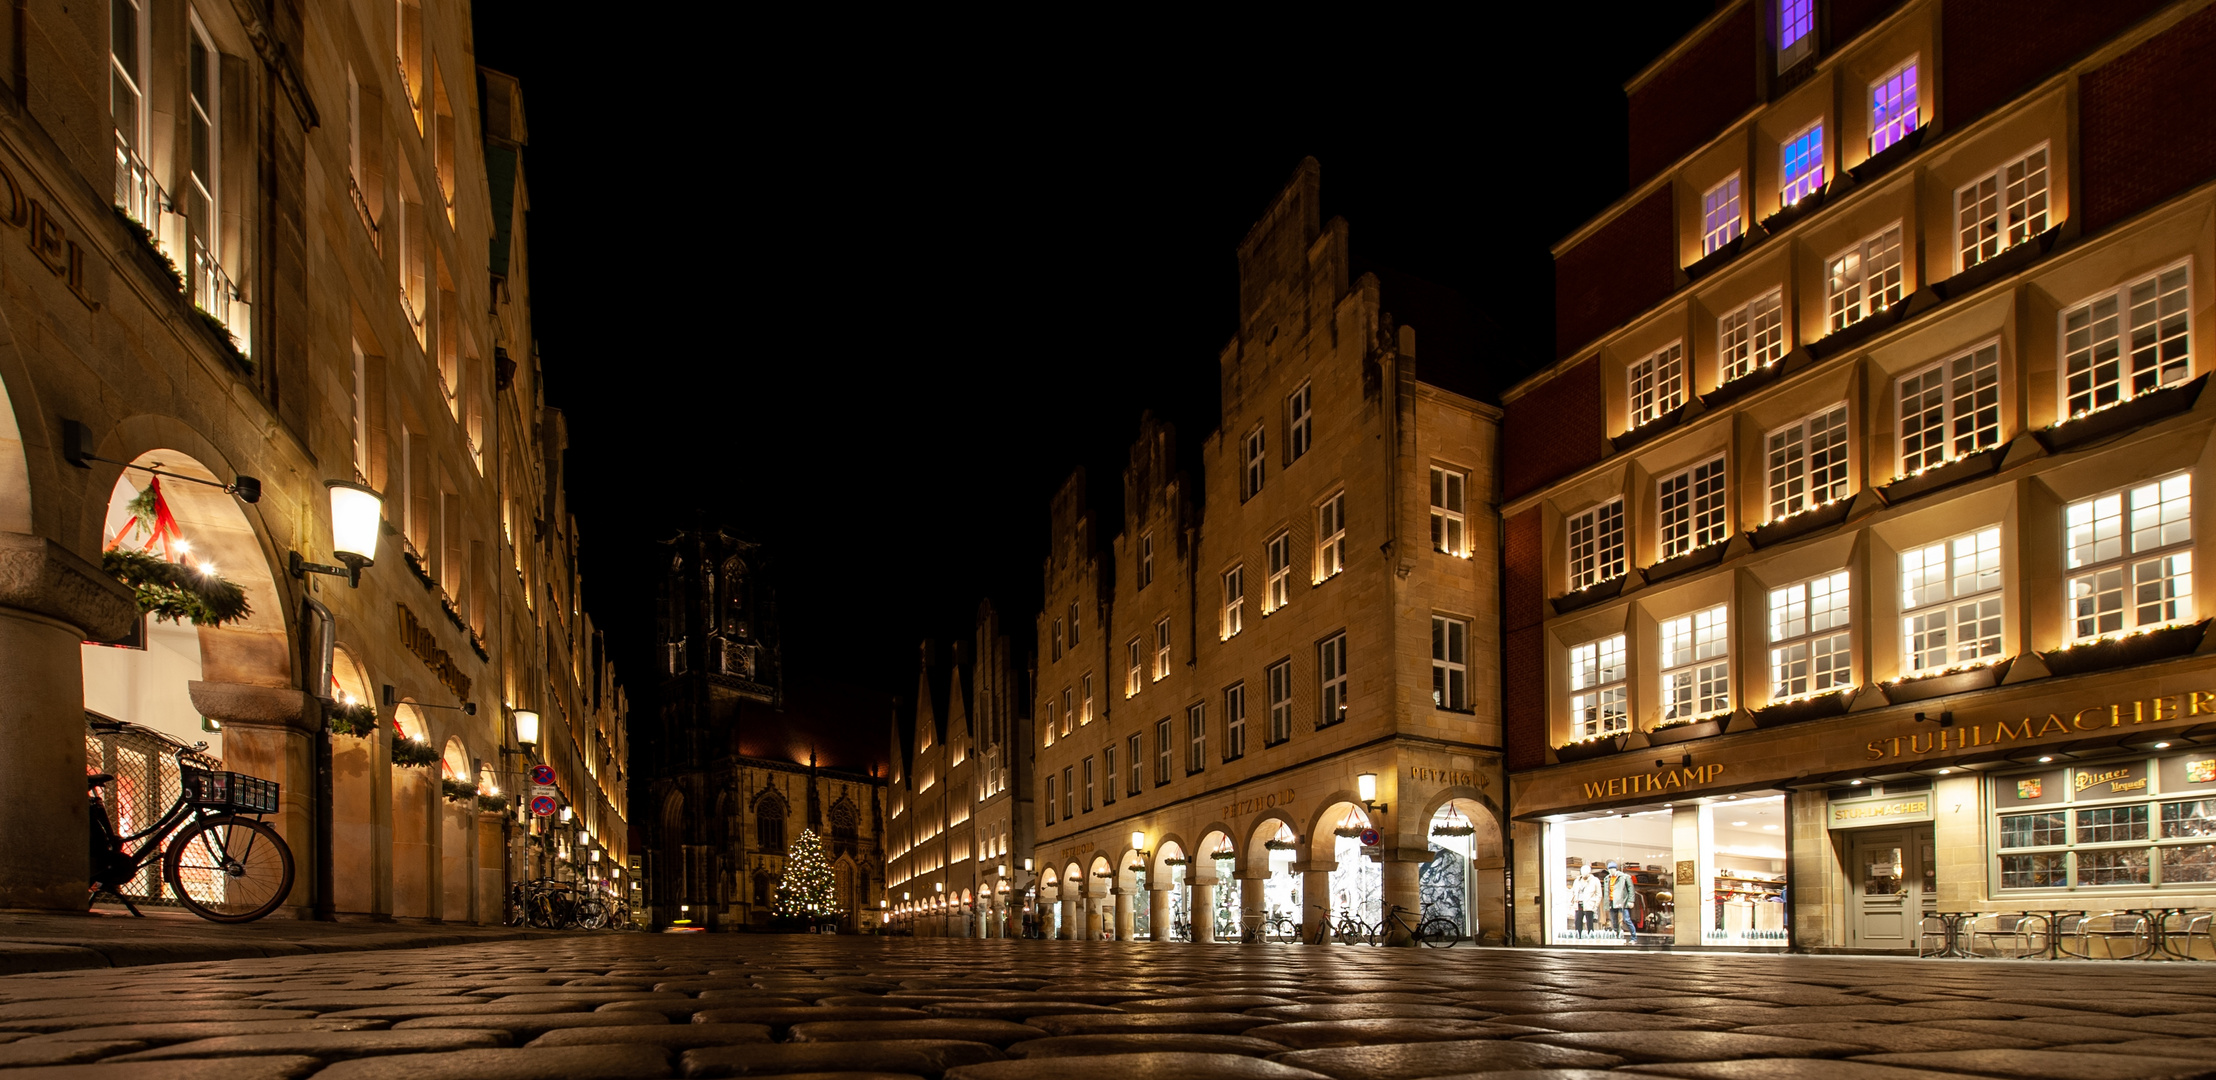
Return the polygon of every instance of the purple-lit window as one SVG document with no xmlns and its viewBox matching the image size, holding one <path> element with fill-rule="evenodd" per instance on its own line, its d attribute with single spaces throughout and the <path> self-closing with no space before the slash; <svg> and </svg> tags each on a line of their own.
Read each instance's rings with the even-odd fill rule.
<svg viewBox="0 0 2216 1080">
<path fill-rule="evenodd" d="M 1728 244 L 1741 234 L 1742 220 L 1739 174 L 1734 173 L 1731 177 L 1704 193 L 1702 202 L 1703 216 L 1703 234 L 1702 251 L 1705 256 Z"/>
<path fill-rule="evenodd" d="M 1871 85 L 1871 107 L 1872 153 L 1881 152 L 1898 142 L 1916 128 L 1919 120 L 1916 61 L 1912 58 Z"/>
<path fill-rule="evenodd" d="M 1821 189 L 1825 181 L 1825 163 L 1822 125 L 1820 121 L 1789 138 L 1783 146 L 1783 170 L 1784 184 L 1781 200 L 1782 205 L 1790 206 Z"/>
<path fill-rule="evenodd" d="M 1814 43 L 1814 0 L 1780 0 L 1778 26 L 1779 69 L 1787 67 L 1812 51 Z"/>
</svg>

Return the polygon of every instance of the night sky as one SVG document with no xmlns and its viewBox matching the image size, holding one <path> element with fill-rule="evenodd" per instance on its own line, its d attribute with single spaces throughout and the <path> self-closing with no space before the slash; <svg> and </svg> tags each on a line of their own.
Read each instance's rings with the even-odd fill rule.
<svg viewBox="0 0 2216 1080">
<path fill-rule="evenodd" d="M 530 139 L 525 155 L 534 310 L 549 403 L 568 413 L 570 502 L 581 523 L 586 604 L 607 636 L 636 710 L 651 703 L 655 542 L 700 519 L 771 547 L 790 681 L 834 681 L 912 697 L 919 639 L 966 633 L 980 597 L 993 598 L 1011 635 L 1026 642 L 1039 600 L 1050 494 L 1080 464 L 1109 500 L 1144 409 L 1177 423 L 1188 468 L 1218 417 L 1217 356 L 1236 327 L 1236 245 L 1305 155 L 1322 162 L 1323 214 L 1348 219 L 1357 266 L 1417 276 L 1466 300 L 1467 348 L 1480 380 L 1500 387 L 1552 357 L 1551 245 L 1625 192 L 1623 82 L 1712 11 L 1706 2 L 1532 6 L 1515 20 L 1351 24 L 1343 11 L 1273 32 L 1217 35 L 1183 26 L 1034 27 L 1034 40 L 966 13 L 929 24 L 875 24 L 863 8 L 816 27 L 745 21 L 742 7 L 699 6 L 708 19 L 549 18 L 558 5 L 481 0 L 476 7 L 478 60 L 522 79 Z M 1417 322 L 1420 364 L 1440 341 Z M 1108 537 L 1121 508 L 1095 502 Z"/>
</svg>

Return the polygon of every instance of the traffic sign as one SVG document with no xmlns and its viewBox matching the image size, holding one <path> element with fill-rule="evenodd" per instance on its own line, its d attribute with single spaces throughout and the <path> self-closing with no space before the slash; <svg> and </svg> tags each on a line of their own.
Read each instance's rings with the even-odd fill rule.
<svg viewBox="0 0 2216 1080">
<path fill-rule="evenodd" d="M 556 779 L 555 772 L 550 765 L 540 764 L 533 766 L 528 773 L 533 784 L 543 786 L 550 786 L 554 784 Z"/>
<path fill-rule="evenodd" d="M 531 810 L 536 816 L 545 817 L 552 817 L 557 811 L 557 800 L 549 795 L 540 795 L 533 798 L 530 803 Z"/>
<path fill-rule="evenodd" d="M 1361 843 L 1365 846 L 1376 846 L 1380 840 L 1380 833 L 1375 828 L 1369 828 L 1362 831 L 1359 838 Z"/>
</svg>

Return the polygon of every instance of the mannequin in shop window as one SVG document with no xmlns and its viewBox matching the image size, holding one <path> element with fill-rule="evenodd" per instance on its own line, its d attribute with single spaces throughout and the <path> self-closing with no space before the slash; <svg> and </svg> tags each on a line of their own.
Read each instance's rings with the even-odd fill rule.
<svg viewBox="0 0 2216 1080">
<path fill-rule="evenodd" d="M 1579 868 L 1578 874 L 1571 884 L 1570 897 L 1574 911 L 1576 933 L 1580 936 L 1589 936 L 1595 931 L 1600 907 L 1603 899 L 1602 880 L 1593 875 L 1591 864 L 1587 863 Z"/>
<path fill-rule="evenodd" d="M 1604 886 L 1607 905 L 1609 909 L 1611 930 L 1620 933 L 1627 941 L 1635 939 L 1636 933 L 1633 915 L 1636 898 L 1633 877 L 1620 869 L 1617 862 L 1611 860 L 1607 865 L 1608 874 Z"/>
</svg>

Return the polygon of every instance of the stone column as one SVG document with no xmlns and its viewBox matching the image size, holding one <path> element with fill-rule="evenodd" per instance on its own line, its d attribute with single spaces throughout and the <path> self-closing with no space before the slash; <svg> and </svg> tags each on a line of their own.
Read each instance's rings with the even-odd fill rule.
<svg viewBox="0 0 2216 1080">
<path fill-rule="evenodd" d="M 1058 937 L 1062 940 L 1077 940 L 1082 937 L 1084 921 L 1081 912 L 1082 896 L 1070 896 L 1061 902 L 1062 913 Z"/>
<path fill-rule="evenodd" d="M 1087 896 L 1085 902 L 1085 940 L 1096 941 L 1101 939 L 1104 924 L 1103 897 Z"/>
<path fill-rule="evenodd" d="M 1156 941 L 1173 941 L 1175 936 L 1172 921 L 1172 888 L 1164 884 L 1147 891 L 1151 938 Z"/>
<path fill-rule="evenodd" d="M 1412 926 L 1421 920 L 1420 869 L 1432 857 L 1428 846 L 1410 846 L 1379 850 L 1382 867 L 1382 912 L 1387 927 L 1383 943 L 1390 946 L 1413 946 L 1413 940 L 1407 931 L 1391 920 L 1390 913 L 1395 906 L 1405 909 L 1404 917 Z"/>
<path fill-rule="evenodd" d="M 1133 940 L 1135 933 L 1135 890 L 1118 887 L 1113 893 L 1111 899 L 1114 915 L 1114 926 L 1113 931 L 1115 940 L 1127 942 Z"/>
<path fill-rule="evenodd" d="M 1217 885 L 1212 882 L 1196 882 L 1192 885 L 1192 898 L 1189 916 L 1192 923 L 1193 939 L 1195 943 L 1213 943 L 1215 939 L 1215 910 Z"/>
<path fill-rule="evenodd" d="M 89 877 L 89 822 L 84 781 L 86 757 L 81 641 L 115 639 L 126 633 L 137 613 L 129 591 L 86 560 L 44 537 L 0 532 L 0 744 L 8 748 L 8 765 L 0 770 L 0 824 L 8 841 L 0 846 L 0 907 L 84 911 Z"/>
<path fill-rule="evenodd" d="M 295 688 L 196 680 L 188 683 L 189 698 L 200 714 L 223 724 L 225 769 L 280 783 L 279 813 L 263 818 L 275 827 L 293 852 L 296 870 L 294 885 L 287 902 L 297 917 L 306 917 L 314 871 L 315 846 L 313 838 L 314 746 L 323 722 L 321 705 L 305 691 Z M 435 891 L 431 898 L 431 915 L 451 921 L 466 921 L 469 916 L 467 881 L 463 881 L 458 905 Z M 434 796 L 432 835 L 443 837 L 447 808 Z"/>
<path fill-rule="evenodd" d="M 1329 927 L 1336 913 L 1332 909 L 1336 899 L 1330 894 L 1329 875 L 1338 868 L 1335 861 L 1312 860 L 1304 863 L 1295 863 L 1292 868 L 1302 874 L 1301 910 L 1295 917 L 1299 924 L 1302 940 L 1315 940 L 1319 925 Z"/>
<path fill-rule="evenodd" d="M 1264 922 L 1268 913 L 1265 887 L 1269 874 L 1265 871 L 1260 873 L 1250 872 L 1237 873 L 1236 877 L 1240 884 L 1240 932 L 1242 941 L 1257 940 L 1264 927 Z"/>
</svg>

